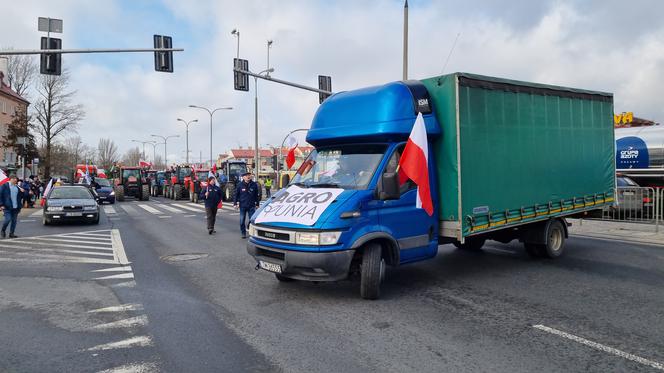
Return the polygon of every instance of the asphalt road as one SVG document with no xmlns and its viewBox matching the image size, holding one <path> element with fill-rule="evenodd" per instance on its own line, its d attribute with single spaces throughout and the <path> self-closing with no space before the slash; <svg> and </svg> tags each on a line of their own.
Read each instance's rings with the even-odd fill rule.
<svg viewBox="0 0 664 373">
<path fill-rule="evenodd" d="M 448 371 L 553 372 L 662 371 L 664 362 L 664 247 L 622 243 L 573 237 L 568 240 L 566 256 L 555 261 L 530 259 L 519 244 L 488 244 L 481 253 L 468 253 L 444 245 L 434 260 L 388 270 L 380 301 L 360 300 L 358 279 L 333 283 L 279 283 L 270 272 L 256 271 L 240 237 L 237 213 L 226 209 L 219 212 L 216 235 L 206 233 L 202 206 L 156 198 L 148 202 L 122 202 L 107 208 L 100 225 L 43 227 L 30 210 L 23 211 L 18 233 L 22 238 L 0 242 L 0 371 L 18 372 L 67 371 L 162 371 L 166 372 L 275 371 L 367 372 Z"/>
</svg>

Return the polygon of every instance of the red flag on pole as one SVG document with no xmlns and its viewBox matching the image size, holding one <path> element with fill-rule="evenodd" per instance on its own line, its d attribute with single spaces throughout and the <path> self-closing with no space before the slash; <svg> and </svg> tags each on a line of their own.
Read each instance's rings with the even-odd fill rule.
<svg viewBox="0 0 664 373">
<path fill-rule="evenodd" d="M 9 177 L 4 173 L 4 171 L 0 169 L 0 185 L 4 184 L 9 181 Z"/>
<path fill-rule="evenodd" d="M 286 161 L 287 168 L 289 169 L 294 165 L 295 161 L 295 151 L 297 148 L 298 143 L 296 139 L 291 135 L 288 139 L 288 144 L 289 150 L 287 154 Z"/>
<path fill-rule="evenodd" d="M 416 120 L 402 155 L 399 162 L 399 180 L 401 185 L 410 179 L 418 186 L 416 204 L 416 208 L 423 208 L 430 217 L 433 213 L 433 207 L 430 189 L 428 166 L 428 144 L 425 124 L 421 113 L 418 113 Z"/>
</svg>

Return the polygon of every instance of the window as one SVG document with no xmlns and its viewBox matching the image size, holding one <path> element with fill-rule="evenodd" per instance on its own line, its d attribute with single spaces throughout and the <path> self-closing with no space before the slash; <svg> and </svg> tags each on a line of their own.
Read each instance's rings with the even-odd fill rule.
<svg viewBox="0 0 664 373">
<path fill-rule="evenodd" d="M 391 173 L 398 172 L 399 161 L 405 147 L 405 143 L 401 145 L 399 145 L 390 158 L 384 169 L 384 173 Z M 400 193 L 402 194 L 412 189 L 415 189 L 417 186 L 412 180 L 408 179 L 407 182 L 400 186 Z"/>
</svg>

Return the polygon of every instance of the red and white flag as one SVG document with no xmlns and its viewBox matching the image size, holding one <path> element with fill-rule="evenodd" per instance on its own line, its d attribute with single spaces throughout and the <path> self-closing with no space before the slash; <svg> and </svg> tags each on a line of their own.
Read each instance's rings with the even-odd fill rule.
<svg viewBox="0 0 664 373">
<path fill-rule="evenodd" d="M 216 164 L 217 163 L 213 164 L 211 169 L 210 170 L 208 174 L 208 177 L 215 177 L 216 179 L 216 175 L 217 169 Z"/>
<path fill-rule="evenodd" d="M 400 184 L 404 184 L 410 178 L 418 187 L 417 191 L 416 208 L 423 208 L 430 217 L 433 213 L 433 207 L 430 188 L 428 166 L 428 146 L 426 129 L 422 114 L 418 113 L 416 120 L 402 155 L 399 162 L 399 180 Z"/>
<path fill-rule="evenodd" d="M 43 192 L 43 194 L 40 202 L 40 206 L 44 206 L 46 198 L 52 187 L 53 180 L 52 177 L 49 181 L 49 182 Z"/>
<path fill-rule="evenodd" d="M 297 149 L 298 143 L 296 139 L 291 135 L 287 140 L 288 142 L 288 146 L 289 150 L 287 154 L 286 161 L 287 168 L 289 169 L 294 165 L 295 161 L 295 150 Z"/>
<path fill-rule="evenodd" d="M 139 167 L 151 167 L 151 163 L 147 162 L 148 161 L 139 160 Z"/>
<path fill-rule="evenodd" d="M 0 185 L 4 184 L 10 180 L 8 176 L 0 169 Z"/>
</svg>

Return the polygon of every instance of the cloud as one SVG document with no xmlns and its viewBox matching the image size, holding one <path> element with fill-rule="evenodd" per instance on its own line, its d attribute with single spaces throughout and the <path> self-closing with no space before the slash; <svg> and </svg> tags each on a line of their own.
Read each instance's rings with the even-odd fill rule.
<svg viewBox="0 0 664 373">
<path fill-rule="evenodd" d="M 88 115 L 80 130 L 81 137 L 94 146 L 100 137 L 111 137 L 123 152 L 134 145 L 130 139 L 150 139 L 151 134 L 165 135 L 180 134 L 180 138 L 169 140 L 169 158 L 184 159 L 184 126 L 175 119 L 200 119 L 190 130 L 190 148 L 196 157 L 202 152 L 204 158 L 209 157 L 209 115 L 187 107 L 190 103 L 210 107 L 233 106 L 234 110 L 215 113 L 213 127 L 214 155 L 231 147 L 254 145 L 254 82 L 252 78 L 249 92 L 233 91 L 232 59 L 235 55 L 237 39 L 229 33 L 234 27 L 240 30 L 240 55 L 250 61 L 250 69 L 257 72 L 266 68 L 266 40 L 275 40 L 269 58 L 276 77 L 316 87 L 318 74 L 331 75 L 334 91 L 347 90 L 401 79 L 402 0 L 368 1 L 231 1 L 203 0 L 194 2 L 174 0 L 147 3 L 120 1 L 91 2 L 82 0 L 58 2 L 30 0 L 9 7 L 0 26 L 0 47 L 35 48 L 40 35 L 36 30 L 36 16 L 50 15 L 65 19 L 64 47 L 150 47 L 152 33 L 173 34 L 175 46 L 186 50 L 174 56 L 175 74 L 154 73 L 150 54 L 98 55 L 69 55 L 62 58 L 72 71 L 72 88 L 79 90 L 77 97 L 85 106 Z M 615 92 L 615 111 L 633 111 L 639 116 L 661 121 L 664 111 L 658 101 L 664 92 L 660 83 L 664 77 L 664 27 L 657 17 L 664 11 L 664 2 L 640 0 L 629 1 L 509 1 L 475 0 L 462 2 L 410 0 L 410 78 L 422 78 L 439 75 L 457 34 L 461 34 L 445 72 L 464 71 L 508 78 Z M 279 145 L 288 131 L 309 126 L 318 105 L 317 94 L 259 80 L 259 132 L 261 144 Z"/>
</svg>

